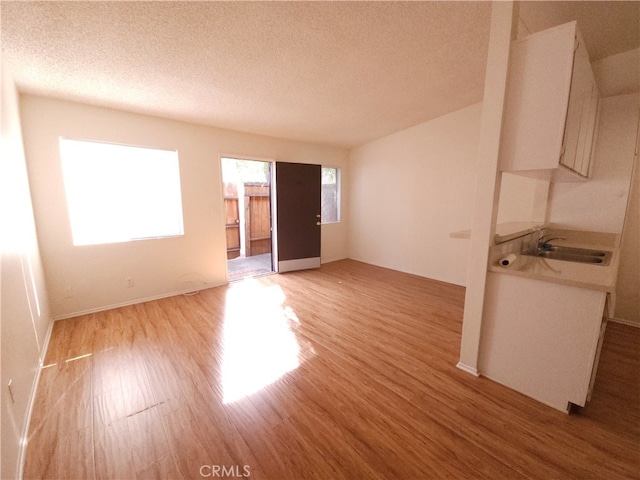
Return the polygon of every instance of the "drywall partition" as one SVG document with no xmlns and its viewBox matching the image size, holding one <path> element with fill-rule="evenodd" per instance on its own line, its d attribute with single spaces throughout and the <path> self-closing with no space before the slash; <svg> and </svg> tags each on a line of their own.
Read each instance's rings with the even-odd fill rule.
<svg viewBox="0 0 640 480">
<path fill-rule="evenodd" d="M 491 28 L 483 104 L 482 121 L 476 168 L 477 175 L 474 199 L 469 268 L 467 276 L 460 359 L 458 367 L 469 373 L 477 375 L 477 369 L 487 273 L 489 250 L 496 227 L 499 206 L 500 178 L 498 171 L 499 154 L 508 71 L 511 41 L 515 36 L 516 25 L 518 21 L 518 4 L 510 2 L 493 2 L 492 7 Z"/>
<path fill-rule="evenodd" d="M 470 228 L 474 185 L 476 173 L 476 154 L 482 105 L 476 104 L 471 106 L 385 137 L 352 150 L 350 154 L 349 258 L 460 285 L 465 284 L 469 241 L 449 237 L 449 233 Z"/>
<path fill-rule="evenodd" d="M 620 260 L 617 282 L 615 310 L 614 314 L 615 318 L 635 325 L 640 327 L 640 167 L 638 160 L 640 153 L 640 124 L 639 127 L 635 156 L 635 165 L 631 185 L 627 210 L 621 243 Z"/>
<path fill-rule="evenodd" d="M 47 98 L 25 95 L 21 101 L 26 154 L 33 197 L 36 220 L 54 319 L 173 294 L 183 291 L 220 285 L 226 282 L 226 250 L 224 226 L 220 155 L 331 165 L 341 168 L 345 187 L 348 183 L 347 152 L 342 149 L 214 128 Z M 173 150 L 177 150 L 179 155 L 184 227 L 184 235 L 179 237 L 75 247 L 72 240 L 61 168 L 58 143 L 61 136 L 65 138 L 98 141 Z M 343 215 L 341 223 L 322 226 L 322 262 L 346 258 L 346 234 L 347 216 Z M 343 212 L 347 212 L 346 201 L 347 195 L 343 194 Z M 134 286 L 126 285 L 130 277 Z"/>
<path fill-rule="evenodd" d="M 0 230 L 1 234 L 0 327 L 1 351 L 0 384 L 1 423 L 0 436 L 1 464 L 0 479 L 19 478 L 26 442 L 29 414 L 35 391 L 39 368 L 45 351 L 51 324 L 47 295 L 36 235 L 21 133 L 17 90 L 4 64 L 2 70 L 1 112 L 2 132 L 0 176 Z"/>
</svg>

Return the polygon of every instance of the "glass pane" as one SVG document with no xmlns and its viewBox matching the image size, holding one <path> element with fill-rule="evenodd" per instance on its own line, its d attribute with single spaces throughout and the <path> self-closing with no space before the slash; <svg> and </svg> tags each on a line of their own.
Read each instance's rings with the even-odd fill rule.
<svg viewBox="0 0 640 480">
<path fill-rule="evenodd" d="M 64 180 L 74 245 L 85 245 L 120 242 L 145 238 L 153 238 L 183 235 L 183 225 L 178 155 L 176 151 L 170 151 L 64 139 L 59 139 Z"/>
<path fill-rule="evenodd" d="M 321 223 L 332 223 L 339 222 L 339 169 L 332 167 L 322 167 L 322 192 Z"/>
</svg>

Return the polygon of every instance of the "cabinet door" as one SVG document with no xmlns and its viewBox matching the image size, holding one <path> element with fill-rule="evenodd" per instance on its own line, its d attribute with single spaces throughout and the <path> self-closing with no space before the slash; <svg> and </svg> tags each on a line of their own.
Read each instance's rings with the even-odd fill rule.
<svg viewBox="0 0 640 480">
<path fill-rule="evenodd" d="M 592 393 L 595 383 L 596 376 L 598 367 L 607 324 L 608 323 L 609 297 L 608 293 L 605 303 L 604 311 L 595 355 L 588 391 L 587 397 L 587 401 L 591 400 Z"/>
<path fill-rule="evenodd" d="M 482 375 L 555 408 L 567 412 L 568 402 L 584 407 L 586 401 L 596 355 L 606 296 L 605 292 L 531 279 L 500 273 L 489 272 L 487 276 L 485 307 L 483 315 L 478 369 Z"/>
<path fill-rule="evenodd" d="M 590 164 L 598 106 L 598 95 L 588 54 L 575 21 L 528 36 L 514 43 L 511 50 L 500 154 L 500 171 L 521 172 L 526 175 L 558 181 L 583 181 L 589 178 Z"/>
<path fill-rule="evenodd" d="M 559 161 L 567 113 L 573 70 L 576 23 L 573 22 L 531 35 L 513 43 L 510 59 L 509 72 L 500 155 L 501 170 L 514 172 L 557 168 Z"/>
<path fill-rule="evenodd" d="M 566 121 L 564 132 L 562 154 L 560 160 L 561 164 L 575 171 L 579 172 L 582 166 L 582 154 L 584 146 L 584 138 L 586 134 L 586 122 L 589 117 L 593 81 L 588 54 L 580 38 L 576 36 L 576 50 L 574 54 L 573 70 Z"/>
<path fill-rule="evenodd" d="M 584 128 L 581 128 L 581 136 L 579 141 L 581 142 L 580 153 L 580 157 L 576 157 L 575 170 L 582 175 L 586 177 L 590 177 L 590 170 L 597 119 L 599 100 L 599 93 L 594 80 L 592 86 L 591 95 L 589 99 L 588 106 L 585 110 L 586 115 L 583 115 L 583 122 Z"/>
</svg>

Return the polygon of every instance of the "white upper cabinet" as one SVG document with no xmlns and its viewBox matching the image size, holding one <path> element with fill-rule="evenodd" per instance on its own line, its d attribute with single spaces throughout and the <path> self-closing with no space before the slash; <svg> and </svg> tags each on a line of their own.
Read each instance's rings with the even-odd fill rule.
<svg viewBox="0 0 640 480">
<path fill-rule="evenodd" d="M 575 21 L 528 36 L 512 45 L 500 156 L 501 170 L 554 181 L 583 181 L 588 179 L 591 167 L 590 163 L 597 118 L 599 96 L 585 46 Z"/>
</svg>

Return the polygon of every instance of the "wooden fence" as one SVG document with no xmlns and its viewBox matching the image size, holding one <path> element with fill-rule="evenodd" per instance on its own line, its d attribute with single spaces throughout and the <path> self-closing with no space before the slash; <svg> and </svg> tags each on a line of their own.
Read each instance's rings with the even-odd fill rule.
<svg viewBox="0 0 640 480">
<path fill-rule="evenodd" d="M 224 196 L 226 219 L 227 258 L 232 259 L 242 255 L 252 256 L 271 252 L 271 215 L 270 188 L 268 184 L 262 183 L 247 183 L 239 186 L 232 183 L 224 183 Z"/>
</svg>

